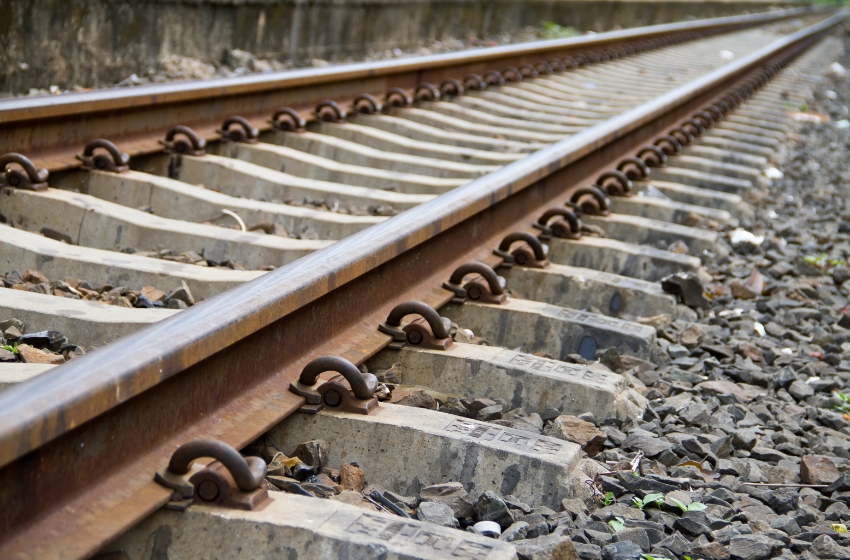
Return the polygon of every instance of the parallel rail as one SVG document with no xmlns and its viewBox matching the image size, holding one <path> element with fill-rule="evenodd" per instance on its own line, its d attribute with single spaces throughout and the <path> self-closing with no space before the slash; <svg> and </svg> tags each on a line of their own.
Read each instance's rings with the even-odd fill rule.
<svg viewBox="0 0 850 560">
<path fill-rule="evenodd" d="M 743 16 L 736 16 L 644 27 L 575 38 L 554 40 L 413 58 L 306 69 L 243 77 L 104 90 L 85 93 L 74 93 L 48 98 L 23 98 L 0 103 L 0 153 L 23 152 L 38 165 L 52 172 L 81 165 L 75 156 L 81 145 L 96 137 L 110 138 L 133 157 L 162 150 L 159 140 L 163 132 L 178 122 L 192 127 L 199 135 L 212 139 L 217 138 L 215 131 L 225 116 L 241 114 L 261 130 L 269 130 L 267 119 L 277 107 L 292 107 L 308 118 L 316 103 L 324 99 L 333 99 L 342 105 L 362 93 L 381 95 L 395 87 L 411 90 L 422 82 L 439 83 L 448 78 L 459 78 L 471 73 L 482 74 L 486 71 L 587 53 L 603 53 L 614 48 L 639 42 L 660 46 L 678 40 L 725 32 L 830 10 L 826 7 L 803 7 Z"/>
<path fill-rule="evenodd" d="M 0 503 L 4 503 L 0 556 L 9 558 L 78 557 L 89 555 L 168 500 L 170 493 L 153 482 L 152 475 L 181 443 L 200 437 L 213 437 L 240 448 L 301 406 L 304 400 L 287 391 L 288 383 L 315 357 L 332 353 L 359 364 L 391 342 L 375 328 L 400 301 L 419 300 L 439 309 L 453 294 L 439 287 L 458 265 L 475 259 L 496 266 L 502 261 L 489 253 L 508 231 L 526 230 L 544 208 L 564 203 L 576 188 L 590 183 L 608 166 L 736 87 L 786 62 L 847 17 L 843 11 L 658 98 L 315 253 L 21 385 L 0 393 Z M 191 123 L 207 135 L 222 116 L 240 112 L 266 115 L 284 102 L 303 110 L 325 96 L 343 101 L 365 91 L 377 93 L 399 85 L 410 89 L 420 80 L 462 75 L 496 63 L 506 65 L 644 38 L 701 30 L 727 30 L 807 13 L 804 9 L 773 14 L 662 26 L 579 39 L 496 49 L 469 62 L 462 53 L 423 59 L 424 68 L 407 61 L 299 72 L 294 78 L 245 78 L 235 84 L 177 84 L 162 88 L 163 117 L 156 111 L 156 93 L 139 89 L 125 92 L 106 109 L 97 105 L 108 92 L 46 100 L 18 100 L 0 106 L 2 126 L 34 136 L 37 162 L 55 169 L 69 168 L 68 147 L 81 145 L 66 134 L 84 120 L 92 127 L 77 132 L 82 140 L 98 134 L 127 142 L 135 137 L 135 154 L 158 150 L 142 120 L 146 114 L 159 138 L 162 128 L 199 103 Z M 33 123 L 44 123 L 43 133 L 36 133 Z"/>
</svg>

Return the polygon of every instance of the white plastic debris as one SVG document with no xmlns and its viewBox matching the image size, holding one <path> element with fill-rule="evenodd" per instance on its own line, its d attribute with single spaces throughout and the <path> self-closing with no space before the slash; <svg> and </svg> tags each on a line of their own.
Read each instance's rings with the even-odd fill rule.
<svg viewBox="0 0 850 560">
<path fill-rule="evenodd" d="M 638 196 L 654 198 L 670 200 L 663 192 L 656 188 L 650 185 L 643 190 L 638 193 Z"/>
<path fill-rule="evenodd" d="M 800 122 L 823 123 L 829 122 L 830 119 L 828 115 L 822 113 L 804 112 L 793 112 L 789 114 L 793 121 Z"/>
<path fill-rule="evenodd" d="M 793 355 L 793 351 L 791 348 L 785 347 L 787 348 L 783 348 L 780 350 L 780 354 L 786 355 L 790 356 Z"/>
<path fill-rule="evenodd" d="M 748 231 L 741 228 L 737 228 L 730 233 L 730 240 L 733 245 L 741 243 L 748 243 L 757 246 L 761 245 L 764 241 L 765 237 L 762 235 L 756 235 Z"/>
<path fill-rule="evenodd" d="M 234 212 L 230 210 L 226 209 L 222 209 L 222 214 L 229 216 L 235 219 L 238 223 L 242 232 L 248 231 L 245 222 Z"/>
<path fill-rule="evenodd" d="M 835 127 L 839 129 L 846 129 L 850 128 L 850 120 L 844 119 L 835 122 Z"/>
<path fill-rule="evenodd" d="M 719 53 L 719 55 L 721 59 L 726 60 L 731 60 L 735 59 L 735 55 L 732 51 L 723 49 Z"/>
<path fill-rule="evenodd" d="M 728 310 L 723 310 L 718 313 L 718 317 L 740 317 L 743 313 L 743 309 L 739 308 Z"/>
<path fill-rule="evenodd" d="M 805 383 L 810 384 L 817 381 L 819 381 L 822 379 L 818 376 L 814 376 L 805 380 Z"/>
<path fill-rule="evenodd" d="M 769 167 L 764 170 L 764 175 L 769 179 L 776 180 L 784 178 L 784 173 L 775 167 Z"/>
<path fill-rule="evenodd" d="M 480 534 L 491 537 L 496 538 L 500 536 L 502 532 L 499 524 L 495 522 L 491 521 L 480 521 L 473 526 Z"/>
<path fill-rule="evenodd" d="M 827 90 L 824 94 L 824 96 L 828 99 L 833 100 L 837 99 L 837 94 L 835 91 L 831 90 Z"/>
<path fill-rule="evenodd" d="M 457 330 L 455 337 L 455 341 L 461 343 L 474 343 L 475 334 L 470 329 L 462 328 Z"/>
<path fill-rule="evenodd" d="M 753 323 L 753 327 L 756 333 L 760 336 L 765 336 L 766 332 L 764 326 L 759 322 L 757 321 Z"/>
<path fill-rule="evenodd" d="M 829 70 L 830 74 L 836 77 L 845 77 L 847 74 L 847 70 L 844 66 L 837 62 L 835 62 L 830 65 Z"/>
<path fill-rule="evenodd" d="M 770 210 L 767 215 L 767 218 L 770 219 L 774 219 L 778 217 L 778 215 L 774 210 Z"/>
</svg>

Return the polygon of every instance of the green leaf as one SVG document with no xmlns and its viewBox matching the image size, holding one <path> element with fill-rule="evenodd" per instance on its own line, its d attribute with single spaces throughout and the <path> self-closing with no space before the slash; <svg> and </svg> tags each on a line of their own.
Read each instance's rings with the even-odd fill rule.
<svg viewBox="0 0 850 560">
<path fill-rule="evenodd" d="M 633 497 L 632 500 L 635 505 L 641 510 L 643 510 L 644 506 L 646 505 L 644 501 L 637 497 Z"/>
<path fill-rule="evenodd" d="M 543 21 L 539 31 L 542 38 L 547 39 L 567 38 L 582 35 L 572 27 L 565 27 L 557 24 L 551 21 Z"/>
<path fill-rule="evenodd" d="M 688 511 L 687 507 L 684 503 L 680 501 L 675 498 L 670 497 L 669 499 L 678 507 L 684 512 Z"/>
<path fill-rule="evenodd" d="M 2 348 L 15 354 L 19 354 L 20 353 L 17 347 L 17 343 L 12 344 L 14 345 L 3 345 Z"/>
<path fill-rule="evenodd" d="M 617 517 L 609 521 L 608 523 L 612 528 L 615 532 L 619 532 L 625 529 L 625 525 L 623 517 Z"/>
<path fill-rule="evenodd" d="M 608 506 L 612 504 L 613 503 L 615 498 L 613 492 L 608 491 L 605 495 L 602 500 L 602 502 L 604 506 Z"/>
<path fill-rule="evenodd" d="M 698 502 L 691 502 L 687 507 L 687 511 L 702 511 L 708 508 L 705 504 Z"/>
<path fill-rule="evenodd" d="M 657 503 L 663 501 L 664 497 L 663 493 L 652 493 L 646 495 L 643 500 L 644 502 L 648 504 L 653 502 Z"/>
</svg>

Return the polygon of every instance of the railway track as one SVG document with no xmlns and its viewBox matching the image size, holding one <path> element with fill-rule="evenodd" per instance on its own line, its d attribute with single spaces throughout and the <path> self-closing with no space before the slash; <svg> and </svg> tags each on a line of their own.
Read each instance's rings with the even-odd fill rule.
<svg viewBox="0 0 850 560">
<path fill-rule="evenodd" d="M 823 37 L 847 16 L 803 9 L 610 33 L 584 38 L 215 83 L 185 84 L 0 103 L 1 152 L 26 152 L 3 160 L 8 168 L 0 202 L 3 273 L 37 271 L 20 277 L 19 289 L 0 290 L 0 319 L 21 318 L 28 332 L 57 329 L 76 347 L 101 347 L 0 393 L 3 557 L 85 557 L 148 518 L 105 550 L 146 558 L 161 526 L 173 527 L 175 558 L 248 545 L 234 536 L 257 522 L 304 554 L 317 545 L 327 557 L 380 545 L 394 555 L 512 558 L 508 544 L 407 520 L 393 526 L 392 507 L 367 515 L 353 505 L 301 496 L 288 476 L 269 494 L 259 459 L 245 463 L 227 447 L 242 449 L 261 436 L 289 458 L 303 441 L 327 440 L 325 467 L 357 461 L 371 482 L 398 493 L 451 479 L 478 493 L 491 489 L 557 512 L 561 499 L 582 495 L 584 462 L 579 446 L 514 428 L 376 400 L 374 372 L 400 371 L 404 383 L 540 414 L 591 414 L 598 420 L 639 415 L 646 403 L 622 375 L 576 363 L 606 349 L 652 361 L 656 330 L 637 319 L 662 314 L 689 316 L 673 288 L 662 289 L 661 279 L 684 271 L 699 276 L 701 263 L 724 257 L 723 230 L 749 220 L 748 199 L 769 181 L 764 172 L 789 129 L 788 104 L 804 98 L 805 73 L 821 73 L 833 45 Z M 194 500 L 258 506 L 255 511 L 193 508 L 181 513 L 153 512 L 167 504 L 179 508 L 194 493 L 187 477 L 201 471 Z M 231 480 L 219 470 L 186 466 L 207 456 L 233 466 Z M 804 15 L 810 25 L 788 34 L 776 23 Z M 179 445 L 201 439 L 218 441 L 184 448 L 166 466 Z M 203 528 L 216 527 L 217 538 L 196 540 Z"/>
</svg>

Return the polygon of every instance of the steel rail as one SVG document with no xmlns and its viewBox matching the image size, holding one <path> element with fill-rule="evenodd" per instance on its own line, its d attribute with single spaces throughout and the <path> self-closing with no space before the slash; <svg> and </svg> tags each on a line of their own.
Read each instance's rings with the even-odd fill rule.
<svg viewBox="0 0 850 560">
<path fill-rule="evenodd" d="M 54 171 L 77 167 L 82 164 L 75 156 L 81 145 L 96 137 L 110 138 L 133 157 L 160 151 L 162 132 L 177 123 L 188 125 L 208 140 L 217 138 L 216 130 L 223 119 L 232 115 L 242 115 L 262 131 L 270 128 L 266 121 L 276 108 L 286 106 L 294 108 L 306 118 L 319 101 L 329 99 L 347 103 L 360 93 L 381 95 L 395 86 L 411 91 L 421 82 L 439 83 L 444 79 L 473 73 L 482 74 L 488 70 L 539 62 L 543 58 L 557 58 L 611 48 L 640 40 L 661 39 L 684 34 L 728 31 L 833 9 L 829 7 L 803 7 L 741 16 L 735 16 L 643 27 L 579 37 L 402 59 L 304 69 L 233 78 L 151 85 L 123 89 L 115 88 L 86 92 L 0 101 L 0 153 L 23 152 L 38 166 Z"/>
<path fill-rule="evenodd" d="M 542 209 L 562 204 L 574 188 L 588 183 L 617 158 L 623 157 L 785 54 L 815 40 L 849 16 L 846 11 L 789 36 L 638 107 L 353 236 L 34 379 L 0 393 L 0 532 L 0 558 L 82 557 L 90 554 L 168 500 L 170 494 L 151 479 L 181 443 L 200 437 L 212 437 L 240 448 L 299 407 L 303 400 L 287 391 L 288 384 L 312 358 L 333 353 L 358 364 L 390 342 L 376 327 L 396 304 L 416 298 L 438 308 L 454 295 L 440 287 L 458 265 L 472 260 L 499 263 L 489 252 L 508 231 L 528 230 Z"/>
</svg>

